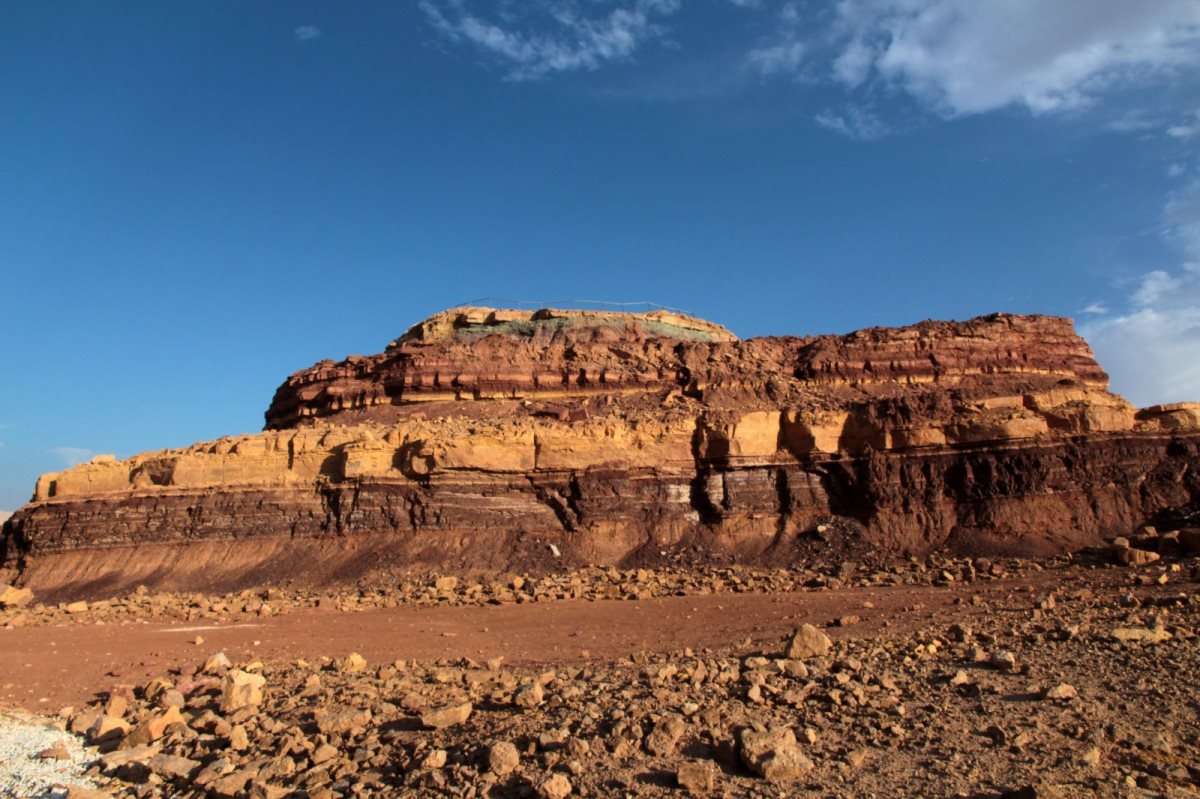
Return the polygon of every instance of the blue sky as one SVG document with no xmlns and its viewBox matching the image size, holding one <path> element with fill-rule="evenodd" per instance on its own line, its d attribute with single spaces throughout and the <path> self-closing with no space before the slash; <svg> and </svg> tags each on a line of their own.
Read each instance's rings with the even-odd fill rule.
<svg viewBox="0 0 1200 799">
<path fill-rule="evenodd" d="M 57 4 L 11 0 L 0 9 L 0 357 L 6 376 L 0 398 L 0 509 L 26 501 L 36 476 L 98 453 L 128 454 L 258 429 L 272 392 L 285 375 L 323 358 L 378 351 L 411 323 L 444 307 L 475 298 L 653 300 L 724 323 L 741 335 L 831 332 L 1004 310 L 1074 316 L 1113 376 L 1114 388 L 1139 404 L 1200 398 L 1200 3 L 1156 0 L 864 0 L 618 0 L 184 3 Z"/>
</svg>

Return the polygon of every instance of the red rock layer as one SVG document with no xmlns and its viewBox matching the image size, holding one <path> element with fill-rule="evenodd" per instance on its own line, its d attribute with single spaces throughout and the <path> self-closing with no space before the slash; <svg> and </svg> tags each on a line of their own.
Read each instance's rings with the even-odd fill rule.
<svg viewBox="0 0 1200 799">
<path fill-rule="evenodd" d="M 800 349 L 796 374 L 801 379 L 814 382 L 867 382 L 936 383 L 961 382 L 987 383 L 992 377 L 1004 375 L 1076 380 L 1087 385 L 1106 387 L 1108 379 L 1084 341 L 1075 334 L 1069 319 L 996 314 L 962 323 L 929 321 L 905 328 L 872 328 L 841 336 L 823 336 L 812 340 Z"/>
<path fill-rule="evenodd" d="M 268 429 L 280 429 L 347 411 L 441 400 L 542 399 L 652 395 L 675 387 L 695 392 L 714 385 L 742 384 L 765 396 L 767 376 L 785 380 L 792 392 L 835 384 L 901 386 L 933 382 L 941 386 L 980 386 L 984 392 L 1051 385 L 1060 380 L 1104 388 L 1108 379 L 1068 319 L 997 314 L 960 323 L 927 321 L 907 328 L 876 328 L 841 336 L 762 338 L 741 342 L 703 330 L 689 338 L 666 338 L 632 320 L 574 326 L 556 325 L 557 318 L 534 321 L 512 333 L 500 323 L 462 324 L 436 336 L 402 338 L 380 356 L 352 356 L 340 362 L 324 361 L 293 375 L 279 387 L 265 416 Z"/>
</svg>

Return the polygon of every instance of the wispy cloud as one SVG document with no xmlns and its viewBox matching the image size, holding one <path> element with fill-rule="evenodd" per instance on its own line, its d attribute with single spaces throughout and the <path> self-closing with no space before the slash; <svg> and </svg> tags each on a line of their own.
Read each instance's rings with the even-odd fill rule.
<svg viewBox="0 0 1200 799">
<path fill-rule="evenodd" d="M 797 41 L 784 41 L 779 43 L 753 49 L 747 56 L 747 61 L 750 66 L 762 74 L 768 76 L 781 73 L 792 74 L 799 72 L 804 63 L 806 48 L 803 42 Z"/>
<path fill-rule="evenodd" d="M 806 27 L 804 17 L 794 2 L 786 2 L 775 12 L 772 31 L 747 53 L 745 61 L 750 70 L 767 77 L 782 75 L 794 78 L 801 77 L 814 78 L 805 74 L 812 45 L 813 32 Z"/>
<path fill-rule="evenodd" d="M 303 25 L 294 29 L 293 34 L 294 38 L 299 42 L 303 43 L 310 42 L 318 38 L 322 35 L 321 29 L 314 25 Z"/>
<path fill-rule="evenodd" d="M 908 96 L 933 114 L 951 118 L 1016 106 L 1041 115 L 1089 107 L 1112 89 L 1143 86 L 1166 77 L 1181 78 L 1200 69 L 1200 4 L 1192 0 L 950 0 L 838 0 L 823 4 L 730 0 L 755 20 L 758 42 L 745 44 L 745 67 L 765 77 L 784 76 L 843 89 L 848 101 L 861 105 L 860 93 Z M 430 25 L 450 42 L 472 47 L 500 65 L 509 79 L 522 80 L 587 70 L 629 60 L 648 43 L 668 39 L 666 20 L 686 8 L 681 0 L 547 0 L 541 3 L 519 3 L 506 0 L 420 0 L 419 6 Z M 1114 128 L 1158 127 L 1154 114 L 1138 110 L 1112 123 Z M 1200 133 L 1200 115 L 1172 124 L 1169 135 L 1184 138 Z M 858 128 L 843 112 L 843 124 L 826 126 L 858 137 Z M 737 47 L 737 29 L 730 31 L 729 47 Z M 685 37 L 677 44 L 686 50 L 690 43 Z"/>
<path fill-rule="evenodd" d="M 667 32 L 658 20 L 676 13 L 681 6 L 680 0 L 637 0 L 627 3 L 597 2 L 583 4 L 567 0 L 533 5 L 521 11 L 506 5 L 490 16 L 473 12 L 466 0 L 421 0 L 420 7 L 429 23 L 441 34 L 452 42 L 469 44 L 499 62 L 511 80 L 529 80 L 557 73 L 594 70 L 605 64 L 629 60 L 645 43 L 661 38 Z"/>
<path fill-rule="evenodd" d="M 1098 302 L 1090 304 L 1079 311 L 1081 314 L 1090 315 L 1105 315 L 1110 312 L 1108 307 L 1104 303 Z"/>
<path fill-rule="evenodd" d="M 1189 119 L 1179 124 L 1168 127 L 1166 131 L 1167 135 L 1179 139 L 1189 139 L 1200 134 L 1200 110 L 1191 115 Z"/>
<path fill-rule="evenodd" d="M 64 466 L 68 467 L 76 465 L 90 460 L 94 453 L 88 449 L 76 447 L 54 447 L 48 451 L 58 456 L 63 462 Z"/>
<path fill-rule="evenodd" d="M 839 133 L 850 138 L 862 141 L 868 141 L 881 138 L 892 132 L 892 128 L 874 113 L 866 108 L 850 104 L 841 113 L 827 109 L 814 116 L 814 121 L 821 126 Z"/>
</svg>

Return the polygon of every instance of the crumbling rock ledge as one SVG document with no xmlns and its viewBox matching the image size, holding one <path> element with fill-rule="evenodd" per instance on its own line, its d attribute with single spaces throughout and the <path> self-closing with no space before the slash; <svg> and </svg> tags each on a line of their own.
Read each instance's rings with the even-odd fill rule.
<svg viewBox="0 0 1200 799">
<path fill-rule="evenodd" d="M 721 326 L 677 314 L 459 308 L 436 315 L 412 328 L 379 355 L 319 363 L 286 379 L 267 410 L 265 432 L 118 459 L 108 457 L 39 478 L 33 499 L 3 527 L 3 570 L 44 591 L 96 593 L 143 583 L 174 588 L 230 586 L 266 581 L 351 579 L 378 568 L 505 569 L 650 562 L 666 557 L 719 558 L 786 564 L 811 556 L 816 545 L 830 553 L 919 554 L 946 546 L 965 554 L 1044 554 L 1086 546 L 1191 506 L 1200 498 L 1200 403 L 1135 408 L 1107 390 L 1107 377 L 1067 319 L 996 314 L 963 322 L 934 322 L 834 336 L 739 339 Z"/>
</svg>

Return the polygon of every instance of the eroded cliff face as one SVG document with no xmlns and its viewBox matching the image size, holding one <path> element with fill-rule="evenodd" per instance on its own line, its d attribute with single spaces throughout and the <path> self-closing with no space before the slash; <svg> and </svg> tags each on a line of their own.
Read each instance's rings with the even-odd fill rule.
<svg viewBox="0 0 1200 799">
<path fill-rule="evenodd" d="M 222 586 L 282 579 L 350 578 L 380 566 L 500 569 L 714 557 L 787 563 L 810 554 L 814 534 L 830 547 L 903 555 L 949 546 L 963 552 L 1037 554 L 1089 545 L 1197 501 L 1200 493 L 1200 404 L 1135 409 L 1107 390 L 1107 378 L 1067 319 L 1003 315 L 811 338 L 775 337 L 740 341 L 721 326 L 678 315 L 467 308 L 443 312 L 416 326 L 378 355 L 323 362 L 289 377 L 274 395 L 264 432 L 116 460 L 108 457 L 39 479 L 34 498 L 5 526 L 4 563 L 29 584 L 51 590 L 102 591 L 145 582 L 173 586 Z"/>
</svg>

